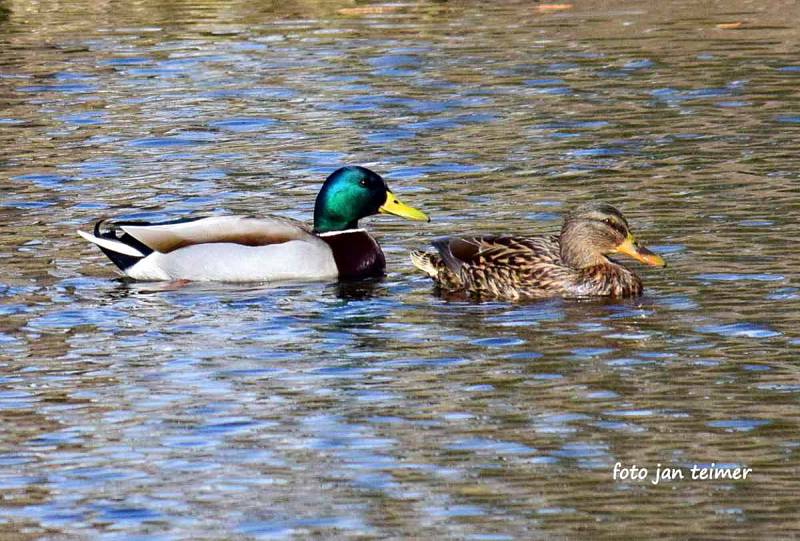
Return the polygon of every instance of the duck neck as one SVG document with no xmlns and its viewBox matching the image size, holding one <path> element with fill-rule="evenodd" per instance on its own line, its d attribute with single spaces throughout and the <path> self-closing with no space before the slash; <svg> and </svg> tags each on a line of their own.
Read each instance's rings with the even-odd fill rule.
<svg viewBox="0 0 800 541">
<path fill-rule="evenodd" d="M 559 239 L 561 260 L 569 267 L 578 270 L 586 269 L 591 267 L 612 264 L 610 260 L 601 253 L 591 248 L 591 243 L 583 240 L 583 236 L 578 228 L 568 223 L 563 228 Z"/>
<path fill-rule="evenodd" d="M 318 212 L 315 209 L 314 222 L 314 233 L 323 233 L 339 231 L 358 228 L 358 220 L 356 219 L 347 221 L 347 219 L 338 215 L 322 212 Z"/>
<path fill-rule="evenodd" d="M 579 278 L 577 287 L 582 294 L 599 295 L 618 297 L 628 297 L 641 295 L 643 288 L 641 279 L 632 271 L 626 267 L 607 259 L 606 262 L 600 265 L 581 269 L 578 274 Z"/>
<path fill-rule="evenodd" d="M 315 201 L 314 216 L 314 232 L 319 233 L 331 232 L 357 228 L 359 217 L 366 215 L 354 199 L 351 192 L 347 186 L 341 186 L 329 180 L 323 186 Z"/>
</svg>

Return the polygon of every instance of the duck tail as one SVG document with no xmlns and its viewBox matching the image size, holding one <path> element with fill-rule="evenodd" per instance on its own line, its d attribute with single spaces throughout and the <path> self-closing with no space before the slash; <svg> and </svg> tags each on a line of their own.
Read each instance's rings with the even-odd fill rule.
<svg viewBox="0 0 800 541">
<path fill-rule="evenodd" d="M 412 251 L 410 257 L 412 264 L 417 268 L 434 279 L 438 273 L 436 263 L 437 256 L 438 255 L 422 251 Z"/>
<path fill-rule="evenodd" d="M 135 264 L 143 258 L 153 251 L 129 235 L 125 234 L 119 237 L 116 234 L 116 230 L 112 227 L 106 231 L 102 231 L 102 225 L 107 220 L 100 220 L 95 225 L 92 234 L 78 230 L 77 233 L 86 240 L 98 246 L 105 255 L 119 268 L 124 271 Z"/>
</svg>

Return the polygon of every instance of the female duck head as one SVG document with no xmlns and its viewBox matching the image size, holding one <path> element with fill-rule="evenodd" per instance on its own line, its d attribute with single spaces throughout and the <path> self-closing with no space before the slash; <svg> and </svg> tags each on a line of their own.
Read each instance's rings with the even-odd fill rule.
<svg viewBox="0 0 800 541">
<path fill-rule="evenodd" d="M 347 166 L 334 171 L 325 181 L 316 199 L 314 215 L 314 232 L 320 233 L 358 228 L 358 219 L 379 213 L 388 213 L 414 220 L 430 220 L 425 214 L 414 208 L 401 203 L 392 193 L 381 176 L 366 168 L 358 166 Z"/>
<path fill-rule="evenodd" d="M 606 263 L 606 255 L 620 254 L 628 256 L 646 265 L 663 267 L 667 265 L 662 258 L 638 243 L 629 229 L 629 224 L 619 210 L 605 203 L 588 203 L 577 208 L 567 215 L 560 235 L 561 259 L 574 269 L 581 269 Z"/>
</svg>

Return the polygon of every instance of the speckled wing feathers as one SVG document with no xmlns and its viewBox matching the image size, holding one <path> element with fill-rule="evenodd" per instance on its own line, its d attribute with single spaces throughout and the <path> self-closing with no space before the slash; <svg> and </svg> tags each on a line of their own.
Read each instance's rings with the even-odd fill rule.
<svg viewBox="0 0 800 541">
<path fill-rule="evenodd" d="M 542 237 L 477 236 L 441 239 L 432 242 L 439 254 L 419 252 L 412 253 L 412 260 L 416 266 L 432 277 L 439 287 L 448 292 L 463 292 L 474 296 L 517 300 L 523 298 L 541 298 L 555 295 L 573 297 L 596 295 L 631 296 L 641 294 L 641 281 L 629 270 L 611 261 L 603 265 L 583 270 L 572 269 L 561 261 L 559 240 L 558 236 Z"/>
<path fill-rule="evenodd" d="M 466 290 L 475 295 L 515 299 L 521 296 L 545 296 L 554 294 L 550 290 L 554 285 L 569 281 L 569 269 L 559 264 L 559 249 L 556 237 L 527 238 L 504 236 L 481 236 L 441 239 L 433 242 L 439 256 L 430 253 L 430 265 L 437 271 L 433 279 L 444 289 L 450 291 Z M 539 284 L 538 288 L 530 288 L 531 284 Z"/>
</svg>

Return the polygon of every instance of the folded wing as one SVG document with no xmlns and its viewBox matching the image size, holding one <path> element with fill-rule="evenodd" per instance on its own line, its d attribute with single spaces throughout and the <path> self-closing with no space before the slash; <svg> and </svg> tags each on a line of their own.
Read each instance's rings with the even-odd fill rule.
<svg viewBox="0 0 800 541">
<path fill-rule="evenodd" d="M 220 216 L 171 223 L 157 224 L 150 224 L 130 222 L 115 223 L 116 227 L 151 249 L 161 253 L 169 253 L 178 249 L 194 245 L 216 243 L 229 243 L 247 246 L 263 246 L 288 242 L 294 240 L 310 242 L 315 244 L 321 241 L 309 231 L 305 225 L 298 221 L 276 217 L 261 218 L 257 219 L 253 218 L 233 216 Z"/>
</svg>

